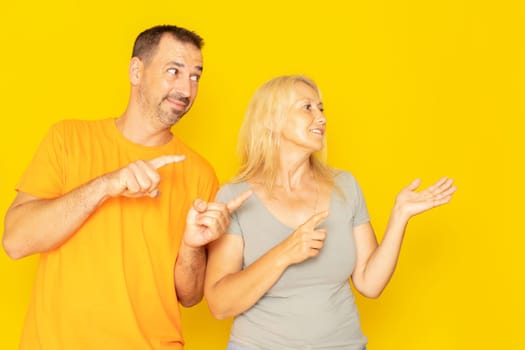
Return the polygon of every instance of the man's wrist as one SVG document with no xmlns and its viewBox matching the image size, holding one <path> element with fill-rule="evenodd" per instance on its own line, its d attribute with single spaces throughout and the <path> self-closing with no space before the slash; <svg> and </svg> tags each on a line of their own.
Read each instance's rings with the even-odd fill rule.
<svg viewBox="0 0 525 350">
<path fill-rule="evenodd" d="M 206 250 L 205 246 L 193 246 L 186 244 L 185 240 L 183 239 L 181 243 L 180 250 L 181 251 L 183 251 L 187 254 L 196 255 L 205 254 Z M 179 253 L 180 256 L 180 251 Z"/>
</svg>

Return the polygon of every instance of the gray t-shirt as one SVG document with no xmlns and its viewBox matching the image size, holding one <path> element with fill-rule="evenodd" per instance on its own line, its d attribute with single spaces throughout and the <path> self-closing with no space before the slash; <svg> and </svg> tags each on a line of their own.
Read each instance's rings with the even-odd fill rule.
<svg viewBox="0 0 525 350">
<path fill-rule="evenodd" d="M 236 317 L 232 327 L 230 340 L 238 344 L 254 350 L 330 349 L 361 350 L 368 340 L 362 333 L 358 313 L 349 283 L 349 279 L 355 264 L 355 245 L 352 228 L 369 221 L 366 205 L 361 191 L 353 176 L 347 172 L 339 172 L 335 179 L 337 186 L 341 191 L 333 190 L 330 199 L 329 217 L 319 226 L 327 229 L 327 236 L 320 254 L 299 264 L 290 266 L 268 292 L 252 307 Z M 273 247 L 290 235 L 295 229 L 284 225 L 270 213 L 261 200 L 254 194 L 238 209 L 233 213 L 229 233 L 241 236 L 244 242 L 243 260 L 243 268 L 248 266 Z M 218 201 L 225 202 L 249 188 L 247 183 L 225 184 L 220 190 L 217 196 Z"/>
</svg>

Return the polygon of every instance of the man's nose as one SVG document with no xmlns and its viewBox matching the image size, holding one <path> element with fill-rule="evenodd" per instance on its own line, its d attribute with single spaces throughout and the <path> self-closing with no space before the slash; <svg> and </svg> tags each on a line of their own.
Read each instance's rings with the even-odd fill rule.
<svg viewBox="0 0 525 350">
<path fill-rule="evenodd" d="M 177 93 L 184 97 L 189 97 L 191 93 L 191 85 L 190 78 L 188 77 L 182 77 L 178 79 L 177 78 L 175 89 Z"/>
</svg>

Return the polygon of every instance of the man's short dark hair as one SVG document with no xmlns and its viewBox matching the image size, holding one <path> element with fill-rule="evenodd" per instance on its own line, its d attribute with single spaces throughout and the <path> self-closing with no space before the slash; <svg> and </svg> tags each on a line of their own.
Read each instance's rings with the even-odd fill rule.
<svg viewBox="0 0 525 350">
<path fill-rule="evenodd" d="M 181 27 L 179 27 L 172 25 L 159 25 L 146 30 L 138 35 L 133 46 L 132 57 L 137 57 L 144 61 L 148 61 L 155 53 L 161 38 L 164 34 L 169 34 L 179 41 L 185 43 L 190 43 L 200 50 L 204 44 L 202 37 L 194 32 Z"/>
</svg>

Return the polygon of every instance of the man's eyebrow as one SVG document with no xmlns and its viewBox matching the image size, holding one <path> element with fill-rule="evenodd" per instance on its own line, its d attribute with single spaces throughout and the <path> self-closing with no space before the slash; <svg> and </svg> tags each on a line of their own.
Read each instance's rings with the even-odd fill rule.
<svg viewBox="0 0 525 350">
<path fill-rule="evenodd" d="M 166 64 L 166 66 L 174 65 L 180 68 L 184 68 L 186 66 L 182 63 L 177 61 L 171 61 Z M 201 72 L 203 71 L 203 67 L 199 65 L 193 67 Z"/>
</svg>

